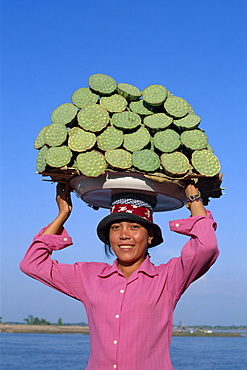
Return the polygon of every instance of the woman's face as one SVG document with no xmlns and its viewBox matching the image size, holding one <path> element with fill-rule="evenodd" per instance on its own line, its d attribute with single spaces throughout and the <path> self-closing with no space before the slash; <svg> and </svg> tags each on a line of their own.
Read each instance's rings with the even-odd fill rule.
<svg viewBox="0 0 247 370">
<path fill-rule="evenodd" d="M 135 264 L 135 263 L 140 264 L 143 262 L 146 256 L 146 251 L 148 246 L 151 242 L 153 237 L 149 235 L 147 229 L 140 224 L 131 222 L 124 221 L 122 222 L 113 223 L 110 227 L 109 236 L 110 245 L 118 259 L 119 263 L 127 266 Z"/>
</svg>

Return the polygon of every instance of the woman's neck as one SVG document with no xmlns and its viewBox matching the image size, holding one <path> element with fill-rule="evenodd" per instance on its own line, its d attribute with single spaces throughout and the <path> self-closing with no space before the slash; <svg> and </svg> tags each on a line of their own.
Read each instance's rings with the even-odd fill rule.
<svg viewBox="0 0 247 370">
<path fill-rule="evenodd" d="M 125 277 L 127 279 L 140 267 L 143 262 L 144 262 L 145 258 L 142 259 L 137 261 L 138 262 L 128 264 L 118 260 L 118 267 Z"/>
</svg>

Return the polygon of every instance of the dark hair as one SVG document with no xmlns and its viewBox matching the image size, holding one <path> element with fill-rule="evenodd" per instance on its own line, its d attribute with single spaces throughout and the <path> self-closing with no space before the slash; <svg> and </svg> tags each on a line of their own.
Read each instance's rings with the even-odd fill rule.
<svg viewBox="0 0 247 370">
<path fill-rule="evenodd" d="M 113 252 L 111 247 L 109 247 L 111 246 L 105 243 L 104 246 L 105 251 L 105 255 L 109 258 L 114 255 L 114 252 Z"/>
</svg>

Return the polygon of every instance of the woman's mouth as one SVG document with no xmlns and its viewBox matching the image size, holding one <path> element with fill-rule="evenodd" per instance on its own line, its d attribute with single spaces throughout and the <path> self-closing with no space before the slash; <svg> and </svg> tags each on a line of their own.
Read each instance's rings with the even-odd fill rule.
<svg viewBox="0 0 247 370">
<path fill-rule="evenodd" d="M 134 248 L 134 245 L 119 245 L 119 248 L 123 250 L 126 250 Z"/>
</svg>

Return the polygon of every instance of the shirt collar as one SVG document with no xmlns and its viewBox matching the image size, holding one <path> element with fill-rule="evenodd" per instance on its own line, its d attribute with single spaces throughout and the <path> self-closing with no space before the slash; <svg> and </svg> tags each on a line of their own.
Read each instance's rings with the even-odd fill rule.
<svg viewBox="0 0 247 370">
<path fill-rule="evenodd" d="M 143 273 L 151 277 L 153 277 L 156 275 L 158 275 L 158 273 L 155 267 L 151 262 L 149 257 L 147 256 L 146 258 L 141 265 L 135 272 L 136 273 L 142 272 Z M 104 269 L 101 274 L 98 274 L 99 277 L 105 278 L 110 276 L 115 273 L 119 273 L 122 275 L 121 271 L 119 270 L 118 265 L 117 259 L 114 261 L 112 266 L 109 266 Z"/>
<path fill-rule="evenodd" d="M 120 271 L 117 266 L 117 260 L 114 260 L 113 265 L 111 266 L 109 265 L 105 268 L 103 270 L 101 274 L 98 274 L 99 277 L 107 277 L 117 272 L 117 273 L 120 272 Z"/>
</svg>

